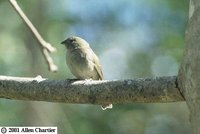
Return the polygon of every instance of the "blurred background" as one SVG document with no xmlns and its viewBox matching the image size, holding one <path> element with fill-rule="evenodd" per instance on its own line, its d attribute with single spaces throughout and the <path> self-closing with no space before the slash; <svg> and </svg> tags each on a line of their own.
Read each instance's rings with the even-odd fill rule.
<svg viewBox="0 0 200 134">
<path fill-rule="evenodd" d="M 188 11 L 188 0 L 162 0 L 103 0 L 99 1 L 89 0 L 85 1 L 81 0 L 31 0 L 33 1 L 24 0 L 18 1 L 19 4 L 44 38 L 47 41 L 51 43 L 57 48 L 57 52 L 51 55 L 59 68 L 58 73 L 53 73 L 48 71 L 46 63 L 43 58 L 37 43 L 30 32 L 8 2 L 7 0 L 0 0 L 0 75 L 28 77 L 33 77 L 40 75 L 49 79 L 65 79 L 74 77 L 66 66 L 65 59 L 65 48 L 59 43 L 71 35 L 80 36 L 89 42 L 91 47 L 99 57 L 103 68 L 105 79 L 123 79 L 143 77 L 168 76 L 177 75 L 184 47 L 184 35 L 187 21 Z M 143 103 L 116 105 L 110 110 L 102 111 L 99 106 L 90 105 L 68 104 L 41 102 L 34 102 L 0 99 L 0 126 L 57 126 L 59 134 L 133 134 L 189 134 L 191 128 L 189 122 L 189 113 L 185 102 L 145 104 Z"/>
</svg>

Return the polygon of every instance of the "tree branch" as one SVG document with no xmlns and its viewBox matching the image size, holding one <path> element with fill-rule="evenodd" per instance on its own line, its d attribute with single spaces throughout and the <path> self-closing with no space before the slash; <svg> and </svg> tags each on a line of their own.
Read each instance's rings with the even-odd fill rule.
<svg viewBox="0 0 200 134">
<path fill-rule="evenodd" d="M 55 48 L 49 43 L 45 41 L 34 26 L 22 10 L 17 3 L 17 1 L 15 0 L 9 0 L 10 3 L 21 18 L 37 40 L 40 48 L 42 51 L 43 57 L 44 55 L 45 60 L 47 63 L 50 71 L 54 72 L 57 71 L 57 67 L 54 63 L 52 59 L 49 54 L 50 53 L 56 51 L 56 48 Z"/>
<path fill-rule="evenodd" d="M 0 76 L 0 97 L 2 98 L 24 100 L 42 101 L 57 102 L 69 103 L 94 104 L 101 104 L 114 103 L 112 104 L 121 103 L 127 103 L 142 102 L 149 103 L 151 102 L 162 103 L 178 101 L 184 101 L 184 99 L 180 93 L 177 86 L 176 81 L 176 76 L 163 77 L 151 78 L 144 78 L 131 80 L 106 80 L 100 81 L 84 80 L 80 81 L 74 80 L 48 80 L 44 79 L 40 76 L 35 78 L 26 78 L 14 77 Z"/>
</svg>

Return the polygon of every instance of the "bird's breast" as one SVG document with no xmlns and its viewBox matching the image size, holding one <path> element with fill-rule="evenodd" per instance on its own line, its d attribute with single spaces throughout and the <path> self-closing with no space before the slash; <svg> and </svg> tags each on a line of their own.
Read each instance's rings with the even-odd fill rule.
<svg viewBox="0 0 200 134">
<path fill-rule="evenodd" d="M 73 53 L 68 52 L 66 56 L 66 58 L 67 64 L 73 75 L 75 75 L 77 78 L 82 79 L 88 79 L 92 78 L 93 79 L 97 79 L 97 73 L 95 69 L 94 68 L 94 64 L 92 60 L 91 60 L 92 58 L 90 54 L 90 53 L 81 52 L 80 50 L 77 50 L 73 51 Z"/>
</svg>

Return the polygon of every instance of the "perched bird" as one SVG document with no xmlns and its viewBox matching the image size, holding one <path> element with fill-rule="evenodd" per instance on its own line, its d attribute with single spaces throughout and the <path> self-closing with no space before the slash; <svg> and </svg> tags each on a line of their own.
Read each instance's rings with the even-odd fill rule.
<svg viewBox="0 0 200 134">
<path fill-rule="evenodd" d="M 69 68 L 73 75 L 77 77 L 79 79 L 86 79 L 101 80 L 103 79 L 103 75 L 100 63 L 98 58 L 89 45 L 85 40 L 79 37 L 74 36 L 68 38 L 62 42 L 60 43 L 66 46 L 67 51 L 66 58 L 66 62 Z M 100 107 L 104 110 L 108 108 L 112 108 L 112 104 L 104 104 Z"/>
</svg>

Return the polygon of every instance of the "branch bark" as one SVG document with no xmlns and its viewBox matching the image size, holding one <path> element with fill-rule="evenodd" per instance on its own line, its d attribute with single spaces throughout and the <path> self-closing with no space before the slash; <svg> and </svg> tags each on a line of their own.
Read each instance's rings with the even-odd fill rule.
<svg viewBox="0 0 200 134">
<path fill-rule="evenodd" d="M 180 101 L 184 101 L 184 99 L 180 93 L 177 86 L 176 81 L 176 76 L 167 77 L 147 78 L 142 79 L 126 80 L 106 80 L 100 81 L 84 80 L 80 81 L 74 80 L 50 80 L 44 79 L 40 76 L 35 78 L 28 78 L 14 77 L 0 76 L 0 97 L 2 98 L 24 100 L 43 101 L 56 102 L 71 103 L 92 104 L 127 103 L 141 102 L 150 103 L 154 102 L 155 103 L 162 103 Z"/>
<path fill-rule="evenodd" d="M 189 15 L 188 28 L 187 26 L 185 37 L 186 45 L 182 63 L 181 62 L 181 67 L 179 71 L 178 78 L 178 84 L 185 97 L 186 101 L 187 104 L 190 111 L 190 116 L 193 133 L 194 134 L 200 134 L 200 126 L 199 128 L 200 120 L 200 16 L 200 1 L 198 0 L 190 0 Z"/>
<path fill-rule="evenodd" d="M 10 3 L 21 18 L 37 40 L 40 48 L 44 57 L 44 58 L 48 65 L 49 70 L 53 72 L 57 71 L 57 67 L 54 63 L 52 58 L 51 58 L 49 53 L 51 53 L 57 50 L 55 49 L 57 48 L 55 48 L 49 43 L 45 41 L 34 26 L 22 10 L 17 3 L 17 1 L 15 0 L 9 0 Z"/>
</svg>

